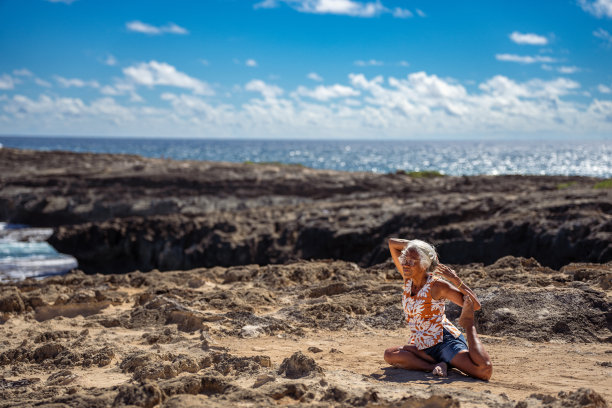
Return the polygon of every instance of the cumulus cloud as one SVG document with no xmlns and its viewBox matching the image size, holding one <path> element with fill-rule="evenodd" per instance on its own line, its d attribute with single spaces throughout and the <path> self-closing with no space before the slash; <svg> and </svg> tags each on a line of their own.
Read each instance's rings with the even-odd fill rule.
<svg viewBox="0 0 612 408">
<path fill-rule="evenodd" d="M 258 64 L 257 63 L 254 59 L 248 59 L 245 61 L 245 65 L 248 67 L 257 67 Z"/>
<path fill-rule="evenodd" d="M 33 73 L 27 69 L 23 68 L 24 69 L 17 69 L 13 70 L 13 74 L 16 76 L 22 76 L 29 77 L 33 76 Z"/>
<path fill-rule="evenodd" d="M 404 9 L 398 7 L 394 9 L 393 10 L 393 16 L 397 18 L 409 18 L 413 16 L 413 14 L 410 10 Z"/>
<path fill-rule="evenodd" d="M 354 65 L 362 67 L 369 66 L 381 66 L 385 64 L 381 61 L 380 61 L 372 59 L 366 61 L 364 60 L 358 60 L 354 62 Z"/>
<path fill-rule="evenodd" d="M 15 82 L 15 81 L 10 75 L 6 74 L 2 74 L 0 77 L 0 90 L 9 90 L 14 88 Z"/>
<path fill-rule="evenodd" d="M 86 81 L 81 79 L 75 78 L 65 78 L 57 75 L 53 78 L 62 86 L 67 88 L 70 87 L 82 88 L 85 87 L 99 88 L 100 86 L 98 82 L 94 80 Z"/>
<path fill-rule="evenodd" d="M 50 114 L 60 119 L 81 118 L 87 116 L 99 117 L 102 116 L 111 116 L 114 121 L 119 118 L 130 119 L 132 116 L 127 109 L 119 105 L 111 98 L 103 98 L 92 101 L 92 103 L 88 105 L 79 98 L 51 97 L 47 95 L 40 95 L 39 100 L 34 100 L 22 95 L 15 95 L 9 104 L 4 107 L 5 112 L 12 114 L 18 117 L 23 117 Z"/>
<path fill-rule="evenodd" d="M 416 14 L 420 17 L 426 17 L 426 15 L 422 10 L 418 9 L 416 9 Z"/>
<path fill-rule="evenodd" d="M 35 83 L 40 86 L 49 88 L 52 87 L 51 83 L 40 78 L 36 77 L 34 80 Z"/>
<path fill-rule="evenodd" d="M 371 2 L 363 3 L 351 0 L 280 0 L 277 2 L 284 2 L 294 8 L 299 12 L 321 14 L 330 14 L 345 15 L 357 17 L 374 17 L 388 10 L 379 2 Z"/>
<path fill-rule="evenodd" d="M 76 134 L 86 126 L 100 134 L 131 134 L 174 135 L 178 133 L 191 136 L 280 137 L 306 137 L 315 134 L 321 137 L 348 135 L 352 137 L 424 137 L 428 135 L 487 136 L 553 132 L 557 134 L 610 134 L 612 130 L 612 101 L 594 99 L 589 102 L 576 101 L 574 96 L 583 94 L 580 83 L 564 77 L 549 80 L 535 79 L 520 81 L 501 75 L 494 76 L 468 89 L 456 79 L 440 77 L 426 72 L 413 72 L 401 77 L 369 76 L 362 73 L 350 73 L 346 83 L 337 83 L 330 86 L 298 87 L 287 90 L 255 78 L 241 88 L 255 94 L 243 104 L 220 103 L 189 92 L 166 91 L 159 97 L 166 106 L 124 105 L 112 98 L 131 91 L 136 85 L 165 83 L 154 74 L 137 84 L 129 75 L 112 85 L 101 86 L 99 91 L 107 96 L 90 101 L 41 95 L 36 100 L 22 95 L 0 98 L 0 115 L 4 115 L 3 127 L 8 131 L 29 130 L 31 124 L 67 134 Z M 612 91 L 608 85 L 599 84 L 600 95 Z M 190 86 L 178 87 L 192 91 Z"/>
<path fill-rule="evenodd" d="M 542 63 L 555 63 L 557 60 L 551 57 L 538 55 L 534 56 L 521 55 L 511 54 L 496 54 L 496 58 L 498 61 L 513 62 L 525 64 Z"/>
<path fill-rule="evenodd" d="M 321 76 L 314 72 L 312 72 L 307 75 L 307 78 L 313 80 L 313 81 L 322 82 L 323 80 L 323 78 Z"/>
<path fill-rule="evenodd" d="M 170 102 L 176 114 L 180 117 L 189 117 L 201 121 L 205 121 L 209 123 L 227 123 L 233 119 L 232 115 L 235 110 L 233 106 L 224 104 L 214 106 L 197 96 L 183 94 L 179 95 L 171 93 L 163 93 L 160 99 Z"/>
<path fill-rule="evenodd" d="M 406 61 L 401 61 L 397 64 L 400 66 L 405 67 L 409 67 L 410 65 L 410 63 Z"/>
<path fill-rule="evenodd" d="M 587 12 L 599 18 L 604 17 L 612 18 L 612 0 L 579 0 L 580 6 Z"/>
<path fill-rule="evenodd" d="M 558 72 L 564 74 L 573 74 L 579 72 L 580 72 L 580 68 L 576 66 L 561 66 L 557 68 L 557 70 Z"/>
<path fill-rule="evenodd" d="M 117 65 L 117 59 L 111 54 L 109 54 L 104 61 L 104 64 L 109 66 L 113 66 Z"/>
<path fill-rule="evenodd" d="M 126 23 L 126 27 L 128 31 L 136 32 L 151 35 L 160 35 L 166 33 L 174 34 L 185 35 L 190 32 L 184 28 L 177 25 L 171 22 L 165 25 L 161 26 L 156 26 L 142 22 L 138 20 L 134 20 Z"/>
<path fill-rule="evenodd" d="M 604 94 L 608 94 L 612 93 L 612 88 L 609 87 L 603 84 L 599 84 L 597 88 L 600 93 Z"/>
<path fill-rule="evenodd" d="M 363 2 L 352 0 L 264 0 L 254 5 L 254 9 L 267 9 L 279 7 L 281 4 L 285 4 L 299 12 L 317 14 L 329 14 L 368 18 L 378 16 L 384 13 L 390 13 L 397 18 L 406 18 L 410 17 L 414 14 L 406 9 L 398 8 L 390 9 L 386 7 L 378 0 L 374 2 Z M 417 9 L 417 13 L 421 12 Z"/>
<path fill-rule="evenodd" d="M 248 91 L 259 92 L 266 99 L 274 99 L 283 94 L 284 92 L 280 87 L 273 85 L 268 84 L 261 80 L 252 80 L 245 85 L 245 89 Z"/>
<path fill-rule="evenodd" d="M 151 61 L 150 62 L 137 64 L 123 69 L 126 78 L 136 84 L 152 87 L 161 85 L 166 86 L 170 86 L 192 90 L 195 94 L 208 95 L 213 95 L 214 91 L 206 82 L 199 80 L 179 71 L 173 66 L 163 62 Z"/>
<path fill-rule="evenodd" d="M 514 42 L 518 44 L 539 45 L 544 45 L 548 44 L 548 40 L 546 37 L 532 33 L 521 33 L 516 31 L 511 33 L 509 37 Z"/>
<path fill-rule="evenodd" d="M 301 96 L 315 99 L 321 101 L 327 101 L 331 99 L 351 97 L 360 95 L 360 92 L 350 87 L 338 84 L 330 86 L 318 86 L 313 89 L 309 89 L 303 86 L 299 86 L 292 96 Z"/>
<path fill-rule="evenodd" d="M 607 47 L 612 46 L 612 35 L 607 31 L 602 28 L 599 28 L 599 29 L 593 32 L 593 35 L 598 38 L 602 40 Z"/>
</svg>

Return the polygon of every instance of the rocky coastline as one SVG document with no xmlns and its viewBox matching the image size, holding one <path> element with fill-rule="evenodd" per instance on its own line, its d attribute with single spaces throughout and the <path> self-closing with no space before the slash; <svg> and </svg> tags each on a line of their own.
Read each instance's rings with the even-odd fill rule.
<svg viewBox="0 0 612 408">
<path fill-rule="evenodd" d="M 417 177 L 401 172 L 394 174 L 346 173 L 283 165 L 186 162 L 130 156 L 28 151 L 2 148 L 0 152 L 0 221 L 54 228 L 51 244 L 60 251 L 77 257 L 80 267 L 65 276 L 0 283 L 0 407 L 35 406 L 64 407 L 116 406 L 169 407 L 277 406 L 282 405 L 402 407 L 605 407 L 612 398 L 610 345 L 612 341 L 612 190 L 593 188 L 600 180 L 586 177 L 536 176 Z M 480 297 L 483 306 L 475 321 L 494 363 L 491 382 L 473 381 L 454 369 L 446 379 L 389 367 L 381 360 L 384 349 L 406 340 L 401 307 L 401 279 L 389 259 L 386 241 L 389 236 L 418 237 L 435 243 L 442 257 Z M 461 309 L 449 303 L 446 313 L 455 324 Z"/>
<path fill-rule="evenodd" d="M 419 178 L 400 172 L 393 174 L 353 173 L 310 169 L 298 166 L 271 164 L 241 164 L 151 159 L 134 156 L 0 149 L 0 220 L 56 228 L 50 243 L 61 252 L 75 256 L 86 273 L 124 273 L 136 270 L 170 270 L 203 267 L 281 263 L 296 259 L 336 259 L 355 262 L 364 267 L 384 262 L 388 257 L 386 238 L 390 236 L 420 237 L 435 244 L 445 262 L 459 264 L 478 262 L 489 264 L 506 255 L 534 258 L 544 265 L 559 268 L 572 262 L 608 262 L 612 260 L 612 189 L 595 189 L 598 178 L 551 176 L 487 176 Z"/>
</svg>

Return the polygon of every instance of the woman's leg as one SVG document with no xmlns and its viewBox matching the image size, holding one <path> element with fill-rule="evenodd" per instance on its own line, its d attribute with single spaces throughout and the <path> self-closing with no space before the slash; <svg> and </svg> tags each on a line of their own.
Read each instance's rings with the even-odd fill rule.
<svg viewBox="0 0 612 408">
<path fill-rule="evenodd" d="M 445 376 L 447 370 L 446 363 L 438 363 L 430 356 L 423 351 L 419 350 L 414 346 L 407 345 L 403 347 L 393 347 L 385 350 L 384 357 L 385 361 L 393 366 L 409 370 L 415 370 L 431 372 L 436 375 Z"/>
<path fill-rule="evenodd" d="M 469 375 L 484 380 L 489 380 L 492 374 L 492 364 L 489 356 L 479 339 L 474 323 L 474 317 L 473 302 L 469 296 L 465 296 L 462 312 L 458 323 L 465 329 L 468 343 L 469 351 L 461 351 L 449 362 L 454 366 Z"/>
</svg>

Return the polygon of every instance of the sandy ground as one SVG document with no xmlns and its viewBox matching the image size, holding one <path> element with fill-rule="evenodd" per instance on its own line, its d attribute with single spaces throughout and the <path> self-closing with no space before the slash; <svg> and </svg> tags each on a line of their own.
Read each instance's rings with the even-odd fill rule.
<svg viewBox="0 0 612 408">
<path fill-rule="evenodd" d="M 408 395 L 428 395 L 434 387 L 440 393 L 459 394 L 464 390 L 497 395 L 509 401 L 521 401 L 533 394 L 557 395 L 561 391 L 569 392 L 583 387 L 593 389 L 608 401 L 612 401 L 612 348 L 607 344 L 577 343 L 540 343 L 514 338 L 480 336 L 494 363 L 494 376 L 487 382 L 473 379 L 451 369 L 447 378 L 435 377 L 428 373 L 403 370 L 388 366 L 381 357 L 384 349 L 390 346 L 403 344 L 402 330 L 392 331 L 380 330 L 363 333 L 323 331 L 309 331 L 302 337 L 282 335 L 248 338 L 222 337 L 210 339 L 214 347 L 223 348 L 233 356 L 244 357 L 268 355 L 275 367 L 298 350 L 311 357 L 324 371 L 325 377 L 338 386 L 351 389 L 357 381 L 362 389 L 374 388 L 384 400 L 397 400 Z M 121 371 L 117 364 L 112 364 L 104 369 L 95 368 L 71 370 L 76 379 L 70 385 L 85 388 L 108 388 L 129 382 L 130 375 Z M 89 329 L 90 335 L 101 342 L 119 345 L 119 350 L 126 353 L 135 349 L 147 349 L 140 340 L 147 330 L 137 331 L 118 329 Z M 23 339 L 34 324 L 23 319 L 12 319 L 10 323 L 0 326 L 0 334 L 6 341 Z M 88 325 L 85 319 L 80 316 L 72 319 L 56 318 L 43 323 L 45 330 L 55 331 L 70 330 Z M 199 334 L 186 335 L 187 344 L 177 347 L 171 344 L 159 345 L 162 350 L 170 352 L 185 348 L 199 347 Z M 489 406 L 488 401 L 461 401 L 464 407 Z M 46 381 L 51 373 L 43 370 L 30 373 Z M 243 380 L 242 384 L 251 387 L 255 381 L 255 376 Z M 5 380 L 16 381 L 25 377 L 8 375 Z M 115 314 L 121 308 L 107 308 L 106 314 Z"/>
<path fill-rule="evenodd" d="M 73 407 L 137 405 L 145 407 L 222 406 L 265 406 L 303 404 L 320 406 L 380 404 L 420 407 L 413 398 L 425 401 L 445 395 L 451 396 L 430 406 L 495 407 L 602 407 L 612 400 L 612 349 L 606 320 L 612 295 L 608 282 L 612 265 L 576 265 L 569 271 L 552 271 L 526 260 L 509 258 L 486 268 L 476 267 L 459 271 L 483 293 L 483 310 L 476 313 L 478 330 L 490 332 L 480 336 L 493 361 L 493 376 L 489 382 L 472 379 L 452 369 L 447 378 L 389 367 L 382 358 L 385 348 L 405 344 L 409 329 L 402 327 L 397 282 L 386 279 L 386 267 L 363 270 L 344 262 L 301 262 L 274 267 L 260 267 L 87 276 L 81 273 L 0 287 L 0 306 L 6 310 L 0 316 L 0 408 L 52 403 Z M 299 376 L 291 376 L 281 368 L 290 360 L 297 364 Z M 589 283 L 569 279 L 587 275 L 592 277 Z M 495 275 L 507 279 L 514 270 L 510 284 L 495 280 Z M 447 313 L 454 320 L 457 311 L 448 306 Z"/>
<path fill-rule="evenodd" d="M 493 378 L 488 382 L 472 379 L 453 369 L 447 378 L 438 378 L 426 373 L 403 370 L 388 366 L 381 357 L 386 347 L 404 344 L 405 338 L 400 332 L 381 331 L 361 334 L 319 331 L 315 333 L 309 333 L 303 338 L 286 339 L 282 338 L 226 339 L 222 343 L 230 348 L 232 354 L 244 356 L 263 354 L 269 355 L 273 361 L 281 361 L 296 351 L 302 351 L 313 357 L 318 364 L 327 372 L 338 370 L 361 375 L 364 382 L 371 384 L 392 383 L 399 394 L 413 392 L 415 388 L 426 389 L 433 385 L 446 389 L 462 389 L 506 395 L 510 400 L 522 400 L 534 393 L 551 394 L 585 387 L 594 389 L 608 401 L 612 401 L 612 349 L 611 345 L 576 343 L 571 344 L 537 343 L 519 339 L 480 336 L 492 359 L 494 370 Z M 316 353 L 307 352 L 308 347 L 316 347 L 324 351 Z M 334 348 L 342 353 L 329 353 Z"/>
</svg>

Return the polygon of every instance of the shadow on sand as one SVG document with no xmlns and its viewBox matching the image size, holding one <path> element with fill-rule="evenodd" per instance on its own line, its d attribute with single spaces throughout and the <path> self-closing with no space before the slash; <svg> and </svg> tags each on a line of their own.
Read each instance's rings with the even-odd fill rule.
<svg viewBox="0 0 612 408">
<path fill-rule="evenodd" d="M 380 381 L 402 383 L 406 383 L 408 382 L 420 384 L 446 384 L 459 381 L 464 382 L 482 382 L 480 380 L 470 377 L 455 369 L 448 369 L 448 377 L 438 377 L 430 373 L 408 370 L 390 366 L 382 368 L 382 373 L 376 373 L 370 374 L 370 378 Z"/>
</svg>

